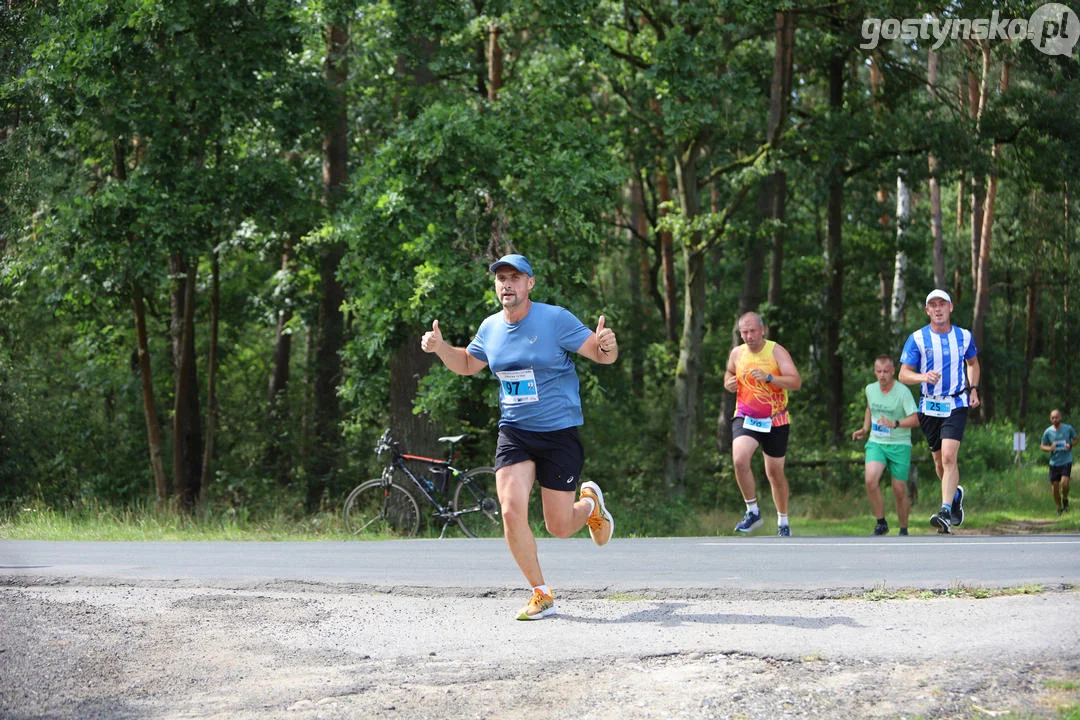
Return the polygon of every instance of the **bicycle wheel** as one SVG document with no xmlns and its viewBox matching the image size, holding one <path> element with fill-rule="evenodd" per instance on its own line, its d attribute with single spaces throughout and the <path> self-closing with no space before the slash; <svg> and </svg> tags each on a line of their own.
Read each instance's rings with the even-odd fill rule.
<svg viewBox="0 0 1080 720">
<path fill-rule="evenodd" d="M 381 479 L 372 479 L 363 483 L 354 489 L 346 499 L 343 511 L 345 528 L 354 535 L 388 536 L 398 538 L 412 538 L 418 530 L 420 522 L 419 508 L 413 496 L 403 487 L 394 482 L 386 486 Z"/>
<path fill-rule="evenodd" d="M 468 537 L 501 537 L 503 533 L 501 510 L 497 495 L 494 469 L 490 467 L 479 467 L 466 472 L 455 488 L 453 498 L 453 507 L 456 512 L 463 512 L 457 518 L 458 525 Z"/>
</svg>

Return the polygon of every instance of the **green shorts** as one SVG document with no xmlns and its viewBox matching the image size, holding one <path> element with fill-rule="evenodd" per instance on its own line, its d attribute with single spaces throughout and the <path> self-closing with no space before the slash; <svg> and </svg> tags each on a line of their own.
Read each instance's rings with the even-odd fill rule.
<svg viewBox="0 0 1080 720">
<path fill-rule="evenodd" d="M 879 462 L 885 465 L 892 478 L 907 483 L 911 459 L 911 445 L 903 444 L 882 444 L 872 441 L 867 441 L 865 448 L 865 462 Z"/>
</svg>

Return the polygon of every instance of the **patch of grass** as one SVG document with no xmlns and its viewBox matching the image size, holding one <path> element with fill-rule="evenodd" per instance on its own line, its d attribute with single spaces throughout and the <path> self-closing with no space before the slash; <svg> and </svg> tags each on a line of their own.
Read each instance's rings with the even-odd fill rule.
<svg viewBox="0 0 1080 720">
<path fill-rule="evenodd" d="M 1044 465 L 1023 466 L 1018 483 L 1015 473 L 970 472 L 961 478 L 966 491 L 966 518 L 958 533 L 1016 534 L 1021 533 L 1080 533 L 1080 507 L 1058 516 L 1054 505 Z M 788 473 L 791 490 L 789 513 L 794 536 L 870 536 L 876 523 L 866 494 L 861 465 L 854 465 L 840 479 L 841 485 L 834 484 L 814 493 L 801 493 L 800 487 L 821 485 L 821 479 L 812 477 L 801 483 L 799 477 L 820 472 L 814 469 L 791 468 Z M 690 511 L 682 523 L 682 535 L 731 536 L 745 509 L 739 502 Z M 929 517 L 940 508 L 940 485 L 929 462 L 923 460 L 916 502 L 910 510 L 908 527 L 910 535 L 934 535 L 937 531 L 929 525 Z M 775 527 L 775 508 L 763 473 L 757 472 L 759 504 L 765 524 L 758 534 L 766 534 Z M 890 528 L 890 535 L 895 537 L 900 527 L 895 510 L 895 503 L 889 483 L 882 483 L 886 519 Z"/>
<path fill-rule="evenodd" d="M 853 595 L 850 599 L 857 599 L 875 601 L 943 598 L 958 599 L 982 599 L 1005 596 L 1038 594 L 1044 591 L 1044 585 L 1026 585 L 1003 588 L 987 588 L 957 584 L 943 590 L 923 590 L 904 588 L 893 590 L 887 589 L 883 581 L 870 590 L 858 595 Z"/>
<path fill-rule="evenodd" d="M 1045 687 L 1055 689 L 1061 690 L 1080 691 L 1080 681 L 1074 681 L 1048 680 L 1043 683 Z"/>
<path fill-rule="evenodd" d="M 191 515 L 153 508 L 116 509 L 94 505 L 88 505 L 62 512 L 38 505 L 26 505 L 15 508 L 0 520 L 0 539 L 21 540 L 132 541 L 254 541 L 346 539 L 351 536 L 345 532 L 339 514 L 323 513 L 299 519 L 284 512 L 255 520 L 227 510 L 221 513 L 199 512 Z"/>
<path fill-rule="evenodd" d="M 34 501 L 0 506 L 0 539 L 89 540 L 354 540 L 343 528 L 339 508 L 330 502 L 325 510 L 310 515 L 304 511 L 302 499 L 295 491 L 273 487 L 260 495 L 212 498 L 209 507 L 191 515 L 156 508 L 151 501 L 141 506 L 114 508 L 90 500 L 56 509 Z M 985 432 L 991 436 L 982 443 L 965 441 L 961 466 L 962 481 L 967 492 L 965 521 L 958 534 L 1080 533 L 1080 506 L 1058 517 L 1042 458 L 1032 455 L 1019 470 L 979 460 L 980 447 L 988 453 L 1009 438 L 992 429 L 972 428 L 973 438 Z M 687 487 L 711 487 L 711 492 L 684 495 L 673 500 L 653 491 L 639 502 L 626 486 L 608 491 L 608 502 L 619 519 L 620 537 L 711 537 L 736 535 L 733 528 L 745 511 L 730 473 L 721 472 L 707 480 L 688 478 Z M 867 500 L 862 465 L 858 462 L 834 463 L 824 468 L 791 463 L 788 472 L 791 491 L 789 514 L 794 537 L 856 537 L 872 535 L 874 519 Z M 919 492 L 909 517 L 909 533 L 917 537 L 937 534 L 928 521 L 940 504 L 940 484 L 922 446 L 916 448 Z M 776 513 L 758 455 L 755 473 L 764 525 L 756 534 L 762 537 L 775 535 Z M 896 538 L 899 528 L 890 483 L 882 483 L 890 538 Z M 530 522 L 537 537 L 547 537 L 537 491 L 530 506 Z M 438 538 L 438 523 L 422 525 L 419 537 Z M 461 537 L 460 531 L 450 527 L 449 537 Z"/>
<path fill-rule="evenodd" d="M 617 592 L 605 596 L 606 600 L 617 602 L 632 602 L 648 600 L 648 598 L 642 595 L 637 595 L 621 592 Z"/>
</svg>

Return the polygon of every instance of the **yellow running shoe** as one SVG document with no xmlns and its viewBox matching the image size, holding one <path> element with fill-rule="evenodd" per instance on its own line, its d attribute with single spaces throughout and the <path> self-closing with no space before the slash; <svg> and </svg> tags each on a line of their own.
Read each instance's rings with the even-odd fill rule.
<svg viewBox="0 0 1080 720">
<path fill-rule="evenodd" d="M 587 521 L 590 533 L 595 544 L 599 546 L 605 545 L 610 539 L 614 530 L 614 521 L 612 516 L 607 510 L 604 504 L 602 491 L 596 483 L 589 481 L 581 484 L 581 497 L 590 497 L 594 502 L 594 508 Z"/>
<path fill-rule="evenodd" d="M 527 605 L 522 608 L 517 616 L 517 620 L 538 620 L 555 614 L 556 610 L 555 608 L 553 595 L 546 594 L 534 588 L 534 592 Z"/>
</svg>

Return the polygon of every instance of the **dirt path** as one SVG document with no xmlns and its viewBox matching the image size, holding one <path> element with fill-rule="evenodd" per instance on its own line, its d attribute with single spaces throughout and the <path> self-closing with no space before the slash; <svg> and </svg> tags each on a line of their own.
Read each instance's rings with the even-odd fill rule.
<svg viewBox="0 0 1080 720">
<path fill-rule="evenodd" d="M 0 718 L 37 718 L 405 718 L 811 718 L 834 717 L 895 718 L 1058 717 L 1059 707 L 1080 704 L 1076 683 L 1080 675 L 1080 594 L 1068 588 L 978 600 L 941 597 L 884 601 L 746 594 L 607 596 L 593 592 L 560 596 L 557 617 L 529 624 L 512 620 L 520 595 L 447 589 L 380 589 L 322 584 L 215 587 L 160 582 L 132 584 L 0 578 Z"/>
</svg>

